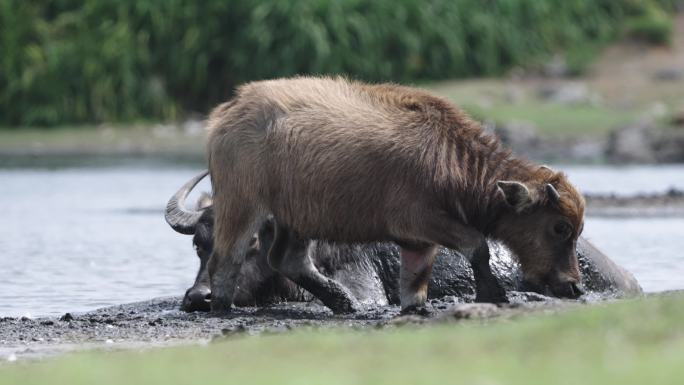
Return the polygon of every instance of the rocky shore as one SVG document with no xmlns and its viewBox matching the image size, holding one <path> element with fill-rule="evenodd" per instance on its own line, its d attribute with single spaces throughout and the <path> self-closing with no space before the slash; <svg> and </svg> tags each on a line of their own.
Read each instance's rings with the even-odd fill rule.
<svg viewBox="0 0 684 385">
<path fill-rule="evenodd" d="M 600 195 L 585 195 L 587 205 L 586 212 L 588 216 L 601 217 L 638 217 L 642 218 L 649 217 L 684 217 L 684 191 L 672 188 L 663 193 L 645 194 L 641 194 L 630 196 L 619 196 L 614 194 Z"/>
</svg>

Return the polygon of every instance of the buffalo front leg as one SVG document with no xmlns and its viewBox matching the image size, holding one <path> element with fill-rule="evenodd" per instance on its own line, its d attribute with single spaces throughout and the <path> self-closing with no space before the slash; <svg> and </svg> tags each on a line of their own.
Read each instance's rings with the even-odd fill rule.
<svg viewBox="0 0 684 385">
<path fill-rule="evenodd" d="M 270 266 L 309 292 L 335 313 L 355 313 L 359 308 L 357 301 L 348 289 L 336 281 L 321 274 L 314 265 L 307 251 L 309 242 L 302 239 L 284 226 L 276 224 L 275 238 L 268 255 L 268 259 Z"/>
<path fill-rule="evenodd" d="M 490 254 L 487 242 L 483 239 L 481 244 L 473 252 L 470 262 L 473 271 L 476 290 L 476 295 L 475 302 L 502 303 L 508 302 L 505 289 L 500 284 L 492 272 L 490 264 Z"/>
<path fill-rule="evenodd" d="M 485 237 L 479 231 L 455 219 L 435 214 L 429 217 L 430 221 L 425 228 L 424 238 L 432 242 L 461 252 L 468 257 L 473 271 L 476 288 L 476 302 L 491 302 L 498 303 L 507 302 L 505 292 L 492 272 L 489 263 L 489 249 Z"/>
<path fill-rule="evenodd" d="M 235 208 L 231 211 L 217 211 L 217 213 L 228 213 L 234 216 L 225 215 L 220 221 L 218 215 L 215 221 L 214 237 L 215 239 L 213 252 L 208 262 L 208 270 L 211 287 L 211 312 L 225 312 L 230 311 L 238 279 L 252 236 L 263 221 L 263 219 L 250 210 Z"/>
<path fill-rule="evenodd" d="M 416 313 L 425 315 L 430 312 L 424 307 L 427 296 L 428 285 L 437 251 L 437 245 L 409 246 L 400 243 L 400 255 L 401 259 L 400 276 L 400 297 L 402 313 Z"/>
</svg>

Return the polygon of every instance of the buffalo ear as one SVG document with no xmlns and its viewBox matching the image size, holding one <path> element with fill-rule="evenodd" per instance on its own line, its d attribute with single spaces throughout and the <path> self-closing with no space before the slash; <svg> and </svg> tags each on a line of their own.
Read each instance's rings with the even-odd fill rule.
<svg viewBox="0 0 684 385">
<path fill-rule="evenodd" d="M 506 203 L 518 212 L 522 211 L 533 202 L 529 189 L 522 183 L 515 181 L 498 181 L 497 184 L 498 189 L 502 192 Z"/>
<path fill-rule="evenodd" d="M 545 184 L 545 190 L 549 199 L 550 202 L 554 204 L 558 204 L 560 200 L 560 195 L 553 185 L 549 184 Z"/>
</svg>

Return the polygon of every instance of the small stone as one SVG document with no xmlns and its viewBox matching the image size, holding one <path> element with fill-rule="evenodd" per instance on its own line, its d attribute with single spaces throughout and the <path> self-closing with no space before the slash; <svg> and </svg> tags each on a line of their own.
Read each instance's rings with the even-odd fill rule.
<svg viewBox="0 0 684 385">
<path fill-rule="evenodd" d="M 13 362 L 17 361 L 17 357 L 16 354 L 12 353 L 7 357 L 7 361 L 9 362 Z"/>
<path fill-rule="evenodd" d="M 558 84 L 546 84 L 541 87 L 538 92 L 538 96 L 543 100 L 549 102 L 567 105 L 578 105 L 591 103 L 598 100 L 598 95 L 592 95 L 585 83 L 571 82 L 565 82 Z"/>
<path fill-rule="evenodd" d="M 45 320 L 47 321 L 43 321 L 39 324 L 43 325 L 48 326 L 54 325 L 54 321 L 50 320 Z"/>
<path fill-rule="evenodd" d="M 163 324 L 163 320 L 160 318 L 158 318 L 154 320 L 149 322 L 148 324 L 151 326 L 154 326 Z"/>
<path fill-rule="evenodd" d="M 478 319 L 489 318 L 498 314 L 499 314 L 499 310 L 496 305 L 487 303 L 475 303 L 471 304 L 460 304 L 456 305 L 443 316 L 454 319 Z"/>
<path fill-rule="evenodd" d="M 225 328 L 221 330 L 222 335 L 226 336 L 231 335 L 233 335 L 243 333 L 247 331 L 247 329 L 244 325 L 240 324 L 232 328 Z"/>
<path fill-rule="evenodd" d="M 61 318 L 60 316 L 60 321 L 69 322 L 73 321 L 74 319 L 74 318 L 71 313 L 65 313 Z"/>
<path fill-rule="evenodd" d="M 108 339 L 104 341 L 106 342 L 104 343 L 108 344 L 112 344 L 115 342 L 111 339 Z"/>
<path fill-rule="evenodd" d="M 428 318 L 413 314 L 406 314 L 404 315 L 400 315 L 390 320 L 388 324 L 394 326 L 400 326 L 409 325 L 422 324 L 426 322 Z"/>
<path fill-rule="evenodd" d="M 653 74 L 653 79 L 660 81 L 676 81 L 682 79 L 684 76 L 684 71 L 679 68 L 671 67 L 673 68 L 664 68 L 660 69 Z"/>
</svg>

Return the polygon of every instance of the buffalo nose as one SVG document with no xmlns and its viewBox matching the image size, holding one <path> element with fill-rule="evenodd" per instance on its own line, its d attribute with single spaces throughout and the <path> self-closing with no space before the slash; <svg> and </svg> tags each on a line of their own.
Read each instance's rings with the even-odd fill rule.
<svg viewBox="0 0 684 385">
<path fill-rule="evenodd" d="M 578 283 L 572 282 L 563 283 L 554 285 L 553 284 L 550 288 L 554 296 L 562 298 L 576 299 L 583 295 L 584 291 Z"/>
<path fill-rule="evenodd" d="M 193 287 L 188 290 L 183 301 L 183 309 L 186 311 L 210 311 L 211 292 L 210 288 L 205 286 L 200 286 L 198 287 Z"/>
<path fill-rule="evenodd" d="M 577 283 L 571 283 L 571 289 L 575 298 L 577 298 L 585 294 L 585 290 L 581 284 Z"/>
</svg>

